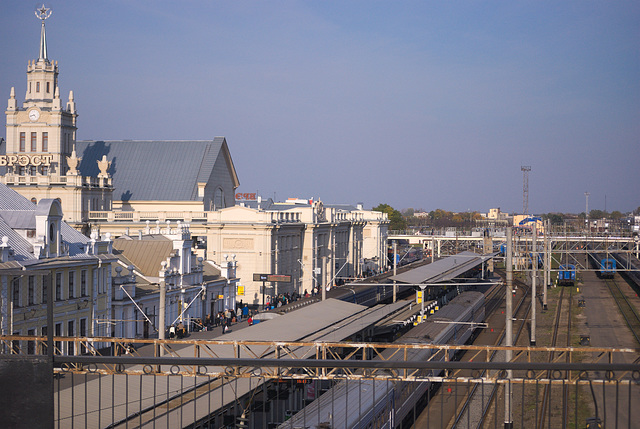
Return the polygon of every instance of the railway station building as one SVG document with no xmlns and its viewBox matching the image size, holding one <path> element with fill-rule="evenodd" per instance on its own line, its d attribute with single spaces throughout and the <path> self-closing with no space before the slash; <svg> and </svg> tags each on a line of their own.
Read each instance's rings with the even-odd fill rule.
<svg viewBox="0 0 640 429">
<path fill-rule="evenodd" d="M 188 141 L 76 140 L 78 110 L 72 90 L 64 104 L 58 84 L 58 65 L 48 55 L 43 18 L 38 59 L 28 62 L 25 101 L 19 104 L 15 88 L 11 88 L 6 111 L 6 141 L 0 144 L 0 181 L 35 204 L 44 199 L 57 199 L 66 222 L 87 236 L 105 237 L 108 232 L 112 237 L 160 234 L 161 230 L 187 227 L 194 256 L 203 258 L 203 266 L 225 267 L 233 263 L 244 303 L 261 304 L 263 292 L 269 296 L 288 292 L 301 294 L 332 285 L 341 278 L 355 278 L 366 272 L 380 272 L 386 268 L 386 243 L 388 220 L 385 214 L 366 210 L 359 206 L 331 206 L 317 200 L 290 200 L 283 203 L 236 198 L 239 181 L 226 137 L 216 137 L 211 140 Z M 276 274 L 290 276 L 291 281 L 268 284 L 261 290 L 262 283 L 253 281 L 253 274 Z M 237 291 L 225 295 L 225 300 L 233 300 Z M 159 168 L 170 159 L 172 168 Z"/>
</svg>

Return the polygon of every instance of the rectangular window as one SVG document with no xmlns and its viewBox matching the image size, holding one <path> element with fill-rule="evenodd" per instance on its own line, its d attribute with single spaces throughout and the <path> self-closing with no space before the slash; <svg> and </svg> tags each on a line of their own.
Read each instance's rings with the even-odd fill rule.
<svg viewBox="0 0 640 429">
<path fill-rule="evenodd" d="M 75 283 L 74 285 L 75 277 L 75 272 L 73 271 L 69 271 L 68 276 L 68 290 L 69 292 L 68 299 L 75 298 Z"/>
<path fill-rule="evenodd" d="M 25 152 L 26 150 L 26 137 L 25 132 L 20 132 L 20 146 L 19 148 L 20 152 Z"/>
<path fill-rule="evenodd" d="M 58 341 L 57 340 L 54 344 L 54 354 L 58 355 L 62 354 L 62 342 Z M 62 323 L 56 323 L 55 325 L 55 329 L 54 336 L 58 337 L 62 336 Z"/>
<path fill-rule="evenodd" d="M 47 354 L 47 347 L 46 338 L 45 341 L 41 342 L 39 347 L 40 351 L 39 353 L 45 355 L 43 354 Z M 44 337 L 46 337 L 48 332 L 47 330 L 47 326 L 43 326 L 41 330 L 41 335 Z"/>
<path fill-rule="evenodd" d="M 52 92 L 50 90 L 50 82 L 46 82 L 46 92 L 48 93 Z"/>
<path fill-rule="evenodd" d="M 87 293 L 87 270 L 82 270 L 81 273 L 81 296 L 83 297 L 88 296 Z"/>
<path fill-rule="evenodd" d="M 36 92 L 39 92 L 40 90 L 40 82 L 36 82 Z"/>
<path fill-rule="evenodd" d="M 35 354 L 35 342 L 33 341 L 28 341 L 27 344 L 27 354 Z M 30 329 L 27 331 L 27 335 L 30 336 L 35 336 L 35 329 Z"/>
<path fill-rule="evenodd" d="M 46 166 L 42 166 L 41 169 L 43 175 L 47 175 L 48 173 L 48 167 Z"/>
<path fill-rule="evenodd" d="M 12 296 L 13 306 L 16 307 L 20 307 L 20 279 L 19 277 L 15 277 L 12 281 Z"/>
<path fill-rule="evenodd" d="M 56 283 L 55 300 L 57 301 L 61 301 L 62 299 L 62 273 L 56 273 Z"/>
<path fill-rule="evenodd" d="M 48 152 L 48 132 L 43 132 L 42 135 L 42 151 L 44 152 Z"/>
<path fill-rule="evenodd" d="M 33 275 L 28 277 L 28 305 L 34 305 L 35 303 L 35 275 L 34 277 Z"/>
<path fill-rule="evenodd" d="M 68 328 L 67 335 L 68 337 L 72 337 L 75 335 L 74 330 L 74 322 L 75 321 L 72 320 L 68 321 Z M 74 343 L 70 341 L 68 343 L 68 355 L 71 355 L 70 356 L 75 354 L 74 349 Z"/>
<path fill-rule="evenodd" d="M 18 340 L 11 341 L 12 348 L 11 346 L 12 352 L 14 354 L 20 354 L 21 352 L 21 348 L 20 341 Z M 21 335 L 19 331 L 15 331 L 14 333 L 13 331 L 13 335 L 17 336 Z"/>
<path fill-rule="evenodd" d="M 80 319 L 80 327 L 79 336 L 85 338 L 83 337 L 87 337 L 87 320 L 87 318 Z M 80 350 L 82 354 L 86 354 L 87 350 L 83 343 L 81 346 L 81 350 Z"/>
<path fill-rule="evenodd" d="M 36 152 L 37 150 L 37 133 L 35 132 L 31 132 L 31 152 Z"/>
<path fill-rule="evenodd" d="M 51 279 L 50 275 L 44 275 L 42 278 L 42 303 L 45 304 L 48 302 L 48 290 L 50 285 Z"/>
<path fill-rule="evenodd" d="M 30 166 L 29 169 L 29 174 L 32 176 L 36 176 L 37 174 L 37 167 L 35 166 Z"/>
</svg>

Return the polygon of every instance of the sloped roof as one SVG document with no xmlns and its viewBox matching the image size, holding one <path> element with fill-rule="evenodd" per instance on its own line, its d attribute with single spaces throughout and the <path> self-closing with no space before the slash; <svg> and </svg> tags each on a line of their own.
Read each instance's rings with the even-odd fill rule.
<svg viewBox="0 0 640 429">
<path fill-rule="evenodd" d="M 429 264 L 412 269 L 398 275 L 390 277 L 390 280 L 411 284 L 434 283 L 451 280 L 494 256 L 490 255 L 486 256 L 467 251 L 441 259 Z"/>
<path fill-rule="evenodd" d="M 44 211 L 48 210 L 47 200 L 41 200 L 41 204 L 36 205 L 12 189 L 0 182 L 0 237 L 7 236 L 16 261 L 38 260 L 33 254 L 33 245 L 15 230 L 36 229 L 36 210 Z M 87 258 L 88 256 L 85 252 L 86 245 L 90 239 L 63 221 L 60 228 L 62 239 L 69 247 L 69 254 L 68 258 L 77 259 Z"/>
<path fill-rule="evenodd" d="M 3 184 L 0 188 L 0 211 L 6 210 L 17 211 L 27 211 L 34 212 L 36 207 L 34 203 L 33 203 L 17 192 Z"/>
<path fill-rule="evenodd" d="M 23 261 L 33 258 L 33 246 L 25 239 L 16 232 L 15 232 L 13 228 L 5 222 L 3 217 L 0 213 L 0 237 L 6 236 L 9 239 L 8 244 L 13 252 L 13 258 L 17 261 Z"/>
<path fill-rule="evenodd" d="M 239 184 L 233 163 L 224 137 L 216 137 L 213 141 L 80 141 L 76 143 L 76 151 L 82 159 L 78 169 L 83 176 L 97 177 L 99 173 L 97 162 L 105 155 L 111 164 L 108 170 L 113 179 L 114 193 L 113 200 L 130 201 L 201 201 L 202 197 L 198 197 L 198 183 L 208 182 L 217 159 L 221 156 L 225 158 L 235 185 Z"/>
<path fill-rule="evenodd" d="M 161 235 L 147 235 L 141 240 L 136 239 L 120 238 L 113 240 L 114 255 L 123 254 L 144 276 L 157 277 L 161 267 L 161 262 L 166 260 L 173 250 L 173 244 L 171 240 Z"/>
</svg>

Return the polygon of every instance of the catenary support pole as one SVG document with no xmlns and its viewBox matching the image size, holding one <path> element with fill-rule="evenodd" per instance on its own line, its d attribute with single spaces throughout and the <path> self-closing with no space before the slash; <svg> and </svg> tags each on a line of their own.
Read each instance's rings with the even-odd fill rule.
<svg viewBox="0 0 640 429">
<path fill-rule="evenodd" d="M 537 246 L 537 224 L 534 220 L 532 231 L 532 272 L 531 274 L 532 290 L 531 298 L 532 302 L 531 309 L 531 337 L 530 341 L 531 345 L 535 346 L 536 342 L 536 319 L 537 297 L 537 289 L 536 291 L 537 283 L 538 257 Z"/>
<path fill-rule="evenodd" d="M 158 337 L 161 341 L 165 339 L 166 323 L 166 283 L 164 279 L 161 279 L 160 284 L 159 290 L 160 294 L 159 299 L 159 316 Z M 164 349 L 161 344 L 158 347 L 159 349 L 157 353 L 158 356 L 164 356 Z"/>
<path fill-rule="evenodd" d="M 507 227 L 506 266 L 506 309 L 505 342 L 505 346 L 509 347 L 513 345 L 512 320 L 513 269 L 512 252 L 513 254 L 512 237 L 512 227 Z M 505 391 L 504 392 L 505 404 L 504 429 L 512 429 L 513 425 L 511 405 L 511 383 L 504 384 Z M 505 358 L 506 362 L 510 362 L 512 358 L 512 350 L 505 350 Z M 512 379 L 512 370 L 507 370 L 507 378 Z"/>
<path fill-rule="evenodd" d="M 322 279 L 320 286 L 322 290 L 322 301 L 326 301 L 326 286 L 325 282 L 328 278 L 327 267 L 327 262 L 326 264 L 327 258 L 328 257 L 324 256 L 322 258 L 322 270 L 323 274 Z"/>
<path fill-rule="evenodd" d="M 393 276 L 395 277 L 397 273 L 397 244 L 396 240 L 393 240 L 392 245 L 393 243 Z M 397 284 L 395 279 L 393 282 L 393 303 L 397 302 L 396 301 L 397 295 Z"/>
<path fill-rule="evenodd" d="M 543 289 L 544 287 L 543 298 L 543 302 L 542 309 L 546 311 L 547 309 L 547 291 L 550 284 L 551 262 L 550 236 L 551 233 L 550 228 L 550 222 L 548 219 L 546 222 L 546 227 L 544 233 L 544 239 L 545 265 L 544 269 L 545 275 Z"/>
</svg>

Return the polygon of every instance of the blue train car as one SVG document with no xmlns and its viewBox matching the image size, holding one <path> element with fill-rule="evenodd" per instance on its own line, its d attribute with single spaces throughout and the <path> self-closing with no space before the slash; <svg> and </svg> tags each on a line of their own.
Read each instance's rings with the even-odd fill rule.
<svg viewBox="0 0 640 429">
<path fill-rule="evenodd" d="M 538 262 L 537 269 L 541 269 L 543 266 L 543 262 L 542 253 L 537 253 L 537 258 Z M 533 253 L 529 253 L 529 266 L 530 268 L 534 268 L 534 258 Z"/>
<path fill-rule="evenodd" d="M 575 282 L 576 274 L 576 270 L 574 265 L 569 264 L 567 265 L 562 265 L 559 267 L 558 280 L 558 286 L 573 286 Z"/>
<path fill-rule="evenodd" d="M 616 261 L 611 258 L 603 258 L 600 262 L 600 269 L 599 273 L 601 278 L 613 278 L 616 271 Z"/>
</svg>

